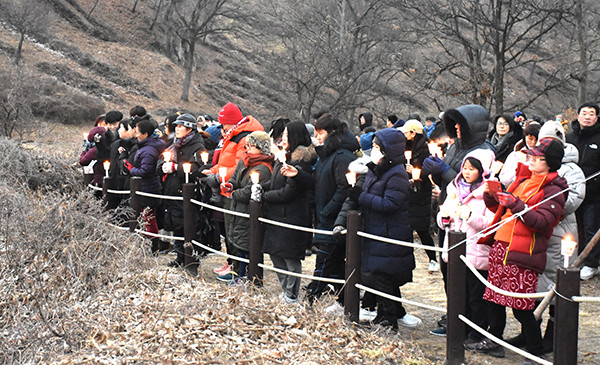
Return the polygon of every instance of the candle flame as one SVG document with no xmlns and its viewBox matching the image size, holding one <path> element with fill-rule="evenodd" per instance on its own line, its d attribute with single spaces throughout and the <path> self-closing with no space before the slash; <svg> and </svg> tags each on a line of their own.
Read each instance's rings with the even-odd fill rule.
<svg viewBox="0 0 600 365">
<path fill-rule="evenodd" d="M 189 163 L 183 163 L 182 166 L 184 173 L 189 174 L 191 171 L 191 163 L 187 162 Z"/>
<path fill-rule="evenodd" d="M 209 159 L 209 153 L 206 151 L 202 151 L 200 155 L 201 155 L 201 159 L 204 164 L 207 164 Z"/>
<path fill-rule="evenodd" d="M 110 162 L 107 160 L 108 161 L 104 161 L 103 166 L 105 170 L 109 170 L 110 166 Z"/>
<path fill-rule="evenodd" d="M 169 151 L 165 151 L 164 153 L 163 151 L 163 156 L 165 161 L 168 162 L 172 159 L 171 158 L 172 153 Z"/>
</svg>

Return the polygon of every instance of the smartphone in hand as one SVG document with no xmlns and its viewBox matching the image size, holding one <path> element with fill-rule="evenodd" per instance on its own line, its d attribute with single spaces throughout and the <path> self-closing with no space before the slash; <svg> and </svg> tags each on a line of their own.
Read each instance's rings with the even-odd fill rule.
<svg viewBox="0 0 600 365">
<path fill-rule="evenodd" d="M 495 194 L 499 192 L 502 192 L 502 186 L 500 182 L 498 181 L 489 180 L 485 183 L 487 183 L 491 194 Z"/>
</svg>

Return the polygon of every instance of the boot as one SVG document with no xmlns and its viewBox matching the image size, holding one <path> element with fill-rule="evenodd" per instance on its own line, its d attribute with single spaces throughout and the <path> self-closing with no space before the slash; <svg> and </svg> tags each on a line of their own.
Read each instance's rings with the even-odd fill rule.
<svg viewBox="0 0 600 365">
<path fill-rule="evenodd" d="M 152 238 L 151 241 L 152 245 L 151 247 L 151 251 L 153 255 L 157 256 L 160 250 L 160 244 L 161 240 L 158 238 Z"/>
</svg>

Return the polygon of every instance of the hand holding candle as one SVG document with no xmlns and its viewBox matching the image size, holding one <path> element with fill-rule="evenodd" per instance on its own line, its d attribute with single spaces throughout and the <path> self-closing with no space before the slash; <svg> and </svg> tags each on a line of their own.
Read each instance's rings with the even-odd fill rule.
<svg viewBox="0 0 600 365">
<path fill-rule="evenodd" d="M 353 187 L 354 187 L 356 183 L 357 175 L 355 171 L 350 171 L 345 174 L 345 175 L 349 185 L 350 185 Z"/>
</svg>

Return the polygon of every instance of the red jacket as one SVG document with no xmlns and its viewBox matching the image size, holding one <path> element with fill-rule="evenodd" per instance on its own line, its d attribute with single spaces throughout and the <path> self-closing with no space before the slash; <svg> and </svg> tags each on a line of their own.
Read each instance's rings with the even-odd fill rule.
<svg viewBox="0 0 600 365">
<path fill-rule="evenodd" d="M 543 272 L 546 262 L 546 252 L 548 245 L 548 241 L 552 234 L 554 228 L 562 217 L 568 192 L 555 196 L 527 212 L 519 218 L 514 219 L 507 224 L 511 226 L 512 235 L 504 262 L 506 264 L 515 264 L 522 267 L 527 268 L 539 273 Z M 566 180 L 558 176 L 557 172 L 550 172 L 544 179 L 539 189 L 529 195 L 525 202 L 519 197 L 511 207 L 500 206 L 494 196 L 486 193 L 484 197 L 487 207 L 496 213 L 491 225 L 498 223 L 508 208 L 514 214 L 522 211 L 528 206 L 532 206 L 567 188 Z M 516 180 L 508 187 L 507 192 L 512 192 L 523 182 L 531 177 L 531 173 L 525 165 L 520 163 L 517 168 Z M 478 243 L 492 245 L 494 234 L 492 233 L 480 239 Z"/>
<path fill-rule="evenodd" d="M 218 157 L 218 163 L 213 166 L 210 170 L 212 174 L 218 174 L 221 167 L 227 168 L 227 173 L 225 177 L 219 176 L 220 181 L 228 181 L 235 170 L 235 169 L 245 150 L 246 138 L 247 135 L 255 131 L 264 131 L 264 128 L 257 119 L 251 116 L 247 116 L 241 123 L 237 125 L 225 135 L 223 142 L 223 146 L 220 151 Z"/>
</svg>

